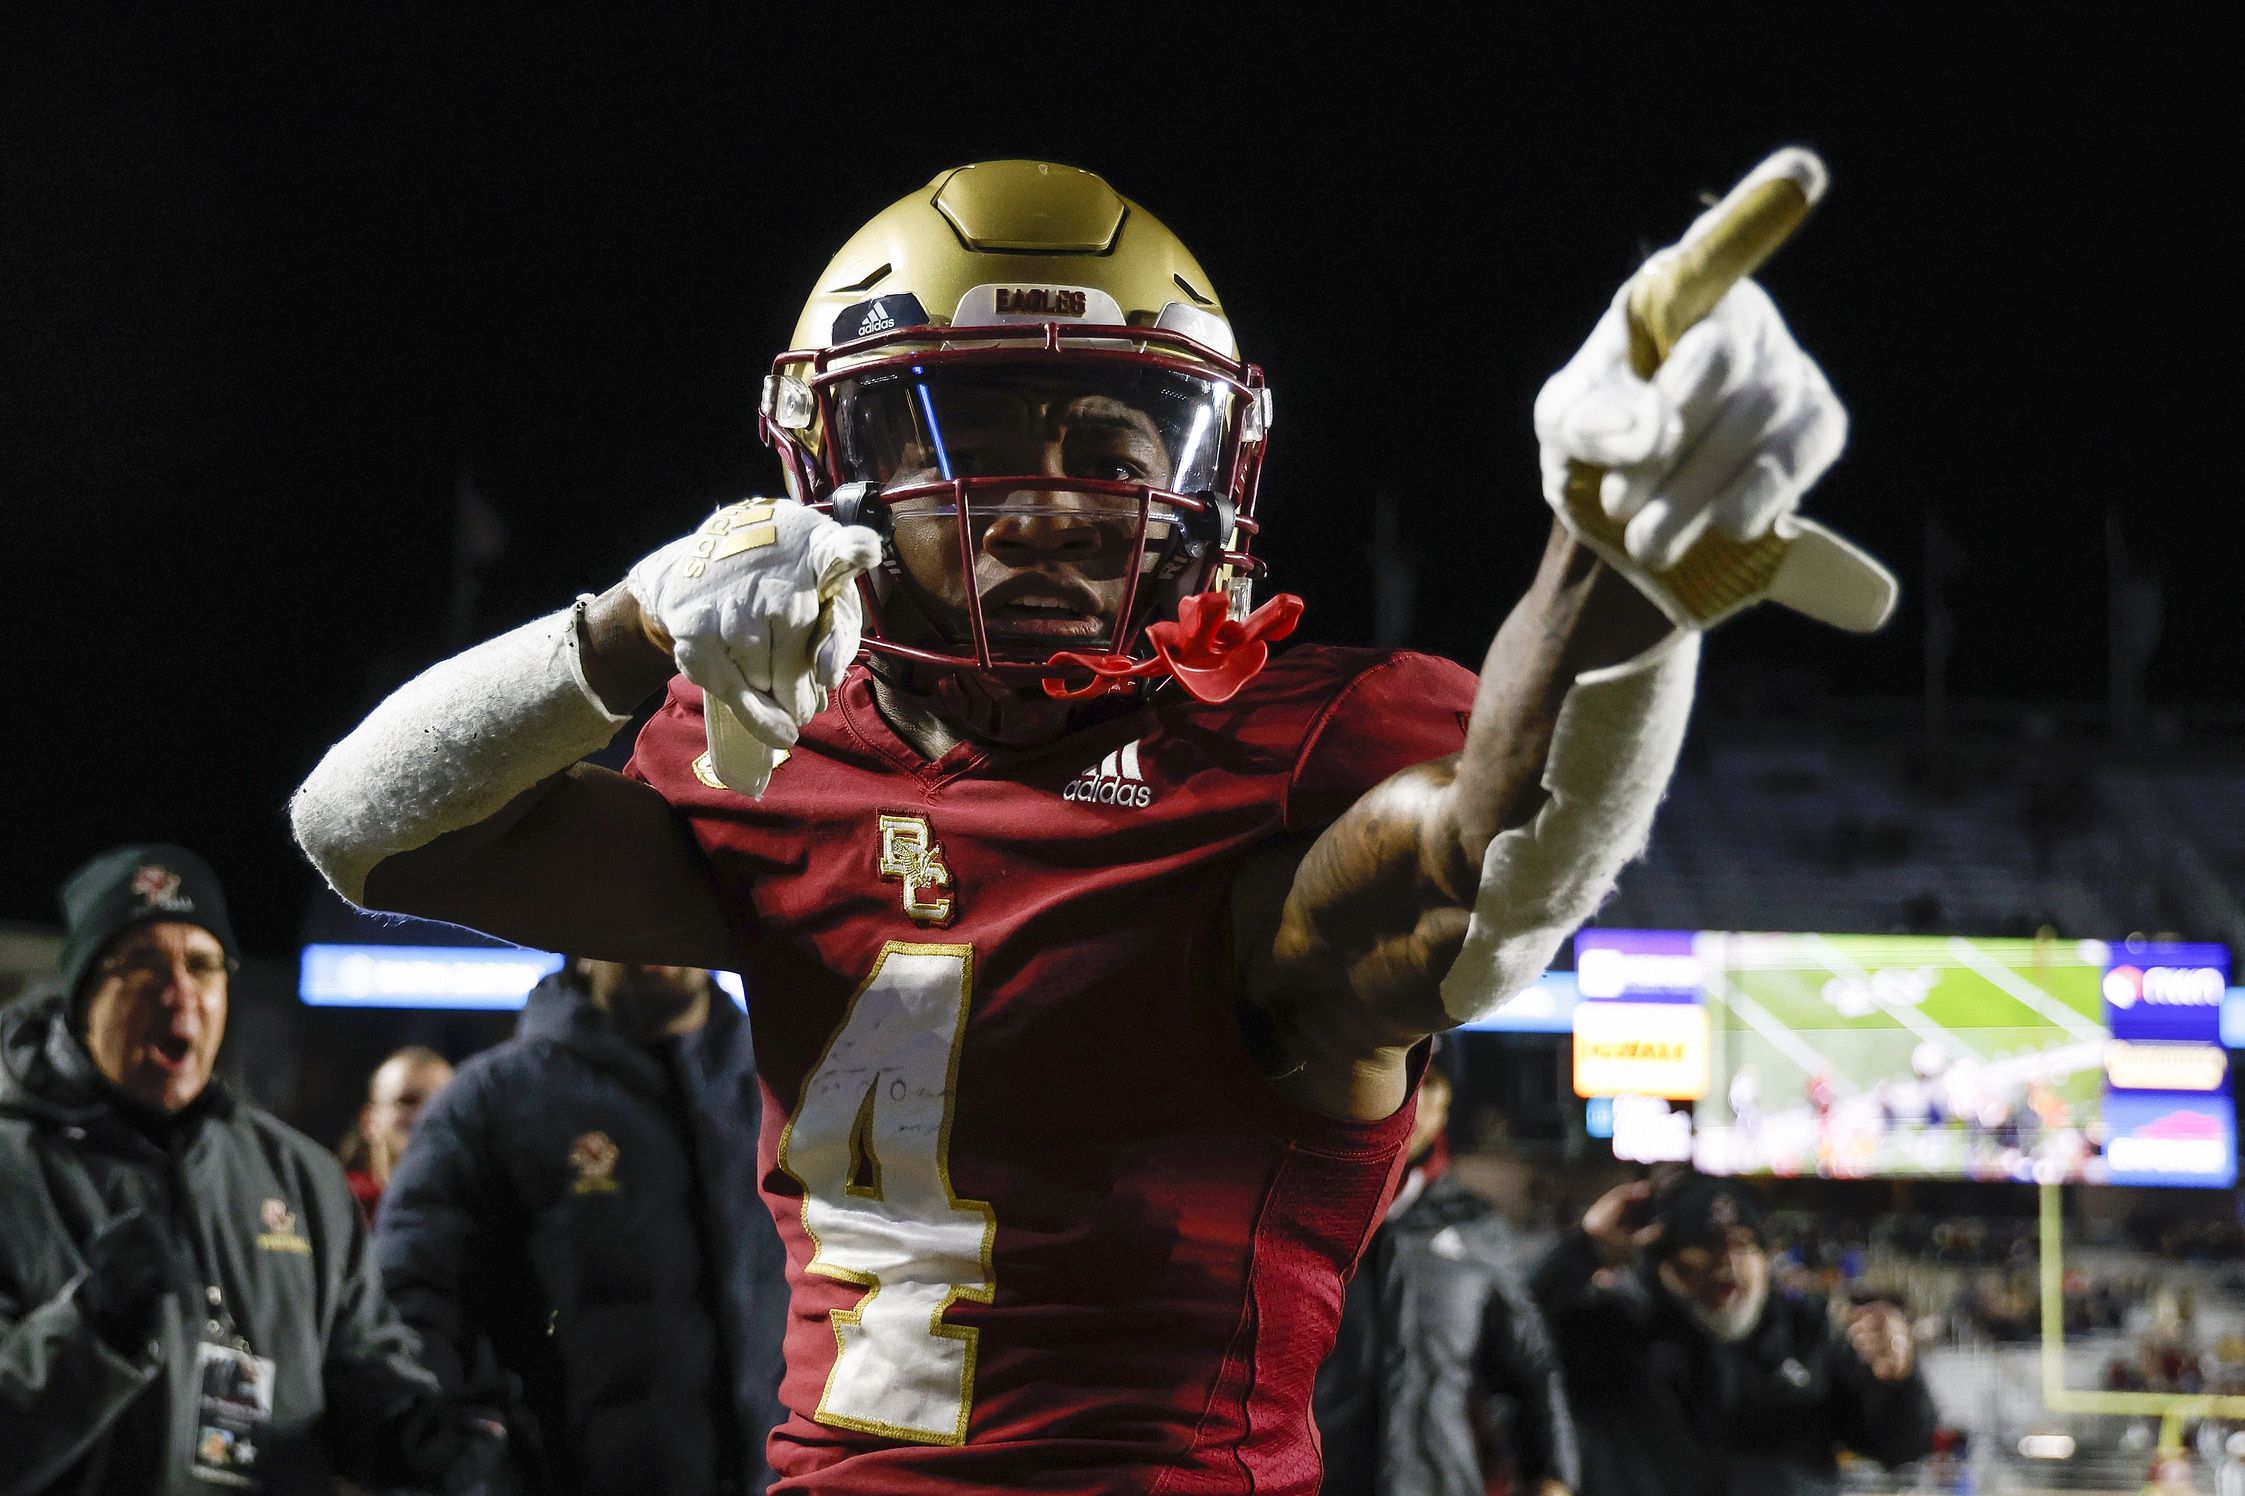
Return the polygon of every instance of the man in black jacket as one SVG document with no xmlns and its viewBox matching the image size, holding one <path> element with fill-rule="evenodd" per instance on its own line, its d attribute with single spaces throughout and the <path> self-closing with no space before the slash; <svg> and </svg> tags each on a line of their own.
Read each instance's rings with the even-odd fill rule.
<svg viewBox="0 0 2245 1496">
<path fill-rule="evenodd" d="M 64 885 L 63 993 L 0 1013 L 0 1491 L 181 1495 L 224 1490 L 330 1496 L 338 1472 L 367 1484 L 466 1487 L 490 1466 L 500 1432 L 478 1409 L 444 1401 L 378 1287 L 360 1218 L 337 1164 L 321 1147 L 231 1095 L 210 1073 L 224 1033 L 235 947 L 217 880 L 195 854 L 172 845 L 122 847 L 89 862 Z"/>
<path fill-rule="evenodd" d="M 1601 1198 L 1543 1260 L 1533 1282 L 1561 1354 L 1584 1449 L 1582 1496 L 1834 1496 L 1839 1485 L 1836 1455 L 1844 1449 L 1892 1467 L 1931 1451 L 1936 1412 L 1915 1364 L 1907 1323 L 1890 1303 L 1859 1306 L 1838 1329 L 1823 1299 L 1771 1292 L 1757 1205 L 1751 1192 L 1734 1181 L 1686 1175 L 1657 1196 L 1646 1182 L 1623 1186 Z"/>
<path fill-rule="evenodd" d="M 1442 1138 L 1461 1052 L 1454 1037 L 1437 1036 L 1434 1056 L 1420 1089 L 1405 1179 L 1347 1291 L 1335 1348 L 1318 1370 L 1313 1403 L 1326 1462 L 1322 1496 L 1482 1496 L 1505 1490 L 1524 1496 L 1567 1496 L 1579 1473 L 1574 1433 L 1552 1347 L 1516 1262 L 1512 1232 L 1492 1205 L 1448 1176 Z"/>
<path fill-rule="evenodd" d="M 654 1493 L 695 1496 L 763 1490 L 765 1436 L 778 1418 L 777 1385 L 786 1303 L 781 1246 L 753 1179 L 758 1100 L 747 1021 L 701 971 L 581 961 L 533 990 L 514 1039 L 470 1060 L 422 1114 L 383 1203 L 376 1248 L 389 1292 L 427 1343 L 428 1362 L 449 1387 L 474 1387 L 491 1377 L 517 1385 L 508 1409 L 512 1448 L 527 1489 L 555 1493 Z"/>
</svg>

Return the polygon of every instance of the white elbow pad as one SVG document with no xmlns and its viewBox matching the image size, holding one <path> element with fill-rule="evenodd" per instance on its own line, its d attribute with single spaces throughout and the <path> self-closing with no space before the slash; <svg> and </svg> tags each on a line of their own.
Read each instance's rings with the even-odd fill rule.
<svg viewBox="0 0 2245 1496">
<path fill-rule="evenodd" d="M 1503 832 L 1489 844 L 1465 942 L 1442 987 L 1444 1008 L 1458 1022 L 1467 1022 L 1540 978 L 1562 942 L 1605 901 L 1624 865 L 1642 852 L 1683 741 L 1695 683 L 1700 635 L 1680 630 L 1635 660 L 1578 676 L 1561 706 L 1542 780 L 1549 797 L 1529 825 Z"/>
<path fill-rule="evenodd" d="M 300 847 L 336 891 L 355 904 L 363 899 L 367 875 L 380 861 L 486 819 L 524 791 L 605 745 L 628 718 L 611 713 L 585 682 L 578 654 L 575 609 L 543 617 L 434 666 L 396 691 L 325 755 L 290 802 L 293 830 Z"/>
</svg>

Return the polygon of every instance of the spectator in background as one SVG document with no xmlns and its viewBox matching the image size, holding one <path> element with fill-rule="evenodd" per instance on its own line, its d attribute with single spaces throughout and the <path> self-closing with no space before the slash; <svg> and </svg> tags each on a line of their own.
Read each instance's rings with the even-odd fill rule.
<svg viewBox="0 0 2245 1496">
<path fill-rule="evenodd" d="M 777 1387 L 786 1302 L 780 1243 L 753 1178 L 759 1102 L 747 1021 L 700 970 L 579 960 L 532 990 L 516 1038 L 469 1060 L 425 1111 L 386 1196 L 376 1242 L 386 1284 L 448 1387 L 470 1388 L 493 1376 L 504 1382 L 512 1449 L 524 1488 L 563 1496 L 654 1492 L 707 1496 L 764 1489 L 764 1438 L 778 1418 Z"/>
<path fill-rule="evenodd" d="M 367 1102 L 363 1105 L 353 1131 L 345 1137 L 337 1151 L 351 1189 L 370 1228 L 374 1223 L 380 1201 L 424 1105 L 453 1078 L 453 1067 L 439 1052 L 416 1044 L 394 1051 L 370 1076 Z"/>
<path fill-rule="evenodd" d="M 2245 1430 L 2230 1432 L 2222 1446 L 2220 1457 L 2216 1460 L 2215 1489 L 2216 1496 L 2245 1496 Z"/>
<path fill-rule="evenodd" d="M 335 1160 L 311 1141 L 234 1097 L 211 1074 L 225 1030 L 236 949 L 218 882 L 199 857 L 174 845 L 119 847 L 90 861 L 64 884 L 63 992 L 0 1013 L 0 1490 L 181 1496 L 235 1486 L 278 1496 L 332 1492 L 337 1473 L 370 1485 L 465 1488 L 491 1468 L 501 1432 L 485 1412 L 443 1399 L 378 1287 L 361 1221 Z"/>
<path fill-rule="evenodd" d="M 1317 1375 L 1313 1404 L 1326 1460 L 1322 1496 L 1566 1496 L 1577 1480 L 1579 1460 L 1555 1354 L 1516 1260 L 1517 1243 L 1494 1205 L 1450 1178 L 1444 1134 L 1462 1054 L 1455 1036 L 1437 1035 L 1433 1060 L 1421 1084 L 1403 1183 L 1348 1286 L 1336 1343 Z"/>
<path fill-rule="evenodd" d="M 1649 1183 L 1626 1184 L 1601 1197 L 1540 1264 L 1533 1285 L 1560 1351 L 1583 1449 L 1582 1496 L 1833 1496 L 1839 1487 L 1836 1457 L 1842 1448 L 1891 1466 L 1922 1458 L 1933 1449 L 1935 1410 L 1917 1370 L 1907 1322 L 1891 1303 L 1856 1306 L 1839 1329 L 1822 1298 L 1773 1292 L 1755 1197 L 1737 1182 L 1684 1174 L 1656 1197 Z"/>
</svg>

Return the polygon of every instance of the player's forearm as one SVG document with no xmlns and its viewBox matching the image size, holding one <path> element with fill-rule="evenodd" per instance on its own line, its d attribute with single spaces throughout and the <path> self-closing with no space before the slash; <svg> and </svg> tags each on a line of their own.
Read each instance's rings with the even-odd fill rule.
<svg viewBox="0 0 2245 1496">
<path fill-rule="evenodd" d="M 1638 658 L 1673 630 L 1661 612 L 1555 522 L 1535 579 L 1500 628 L 1484 660 L 1467 738 L 1432 833 L 1449 853 L 1439 861 L 1460 901 L 1469 901 L 1481 876 L 1484 853 L 1497 833 L 1527 824 L 1546 799 L 1543 778 L 1562 704 L 1579 675 Z"/>
<path fill-rule="evenodd" d="M 1562 531 L 1555 529 L 1532 587 L 1505 622 L 1488 655 L 1463 751 L 1399 773 L 1369 793 L 1325 832 L 1297 865 L 1271 948 L 1273 968 L 1298 988 L 1346 993 L 1344 1002 L 1301 1021 L 1287 1047 L 1298 1059 L 1325 1048 L 1344 1087 L 1352 1058 L 1471 1018 L 1541 973 L 1552 951 L 1610 888 L 1620 865 L 1639 850 L 1673 758 L 1696 655 L 1696 636 L 1677 640 L 1664 616 Z"/>
<path fill-rule="evenodd" d="M 355 902 L 365 902 L 368 874 L 385 861 L 502 816 L 514 801 L 609 741 L 625 719 L 595 700 L 582 673 L 571 612 L 544 617 L 436 665 L 395 692 L 325 756 L 291 801 L 292 822 L 300 845 L 337 891 Z"/>
<path fill-rule="evenodd" d="M 1447 899 L 1470 908 L 1469 924 L 1441 982 L 1441 1007 L 1452 1021 L 1468 1021 L 1537 979 L 1561 945 L 1611 892 L 1623 867 L 1643 850 L 1682 743 L 1696 678 L 1699 636 L 1675 631 L 1603 565 L 1585 563 L 1570 541 L 1555 541 L 1537 581 L 1493 648 L 1459 770 L 1428 818 L 1423 854 Z"/>
<path fill-rule="evenodd" d="M 581 662 L 586 683 L 614 713 L 630 713 L 649 696 L 666 685 L 677 671 L 670 641 L 648 617 L 626 583 L 619 583 L 586 605 L 580 637 Z"/>
</svg>

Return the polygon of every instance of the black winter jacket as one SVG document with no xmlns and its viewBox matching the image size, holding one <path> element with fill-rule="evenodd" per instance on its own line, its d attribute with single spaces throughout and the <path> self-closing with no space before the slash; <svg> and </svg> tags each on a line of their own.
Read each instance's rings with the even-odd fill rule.
<svg viewBox="0 0 2245 1496">
<path fill-rule="evenodd" d="M 1772 1293 L 1760 1324 L 1738 1343 L 1718 1343 L 1660 1282 L 1650 1261 L 1601 1283 L 1596 1248 L 1579 1229 L 1561 1237 L 1538 1267 L 1533 1286 L 1562 1355 L 1571 1402 L 1581 1430 L 1585 1469 L 1579 1496 L 1834 1496 L 1839 1486 L 1836 1456 L 1842 1448 L 1892 1467 L 1922 1457 L 1931 1451 L 1936 1411 L 1918 1370 L 1898 1382 L 1878 1381 L 1832 1321 L 1823 1298 Z"/>
<path fill-rule="evenodd" d="M 1379 1228 L 1349 1286 L 1334 1350 L 1317 1372 L 1314 1407 L 1324 1449 L 1324 1496 L 1485 1496 L 1496 1464 L 1507 1465 L 1514 1489 L 1529 1492 L 1547 1477 L 1575 1485 L 1579 1462 L 1556 1359 L 1516 1258 L 1513 1234 L 1491 1204 L 1445 1175 L 1437 1178 Z"/>
<path fill-rule="evenodd" d="M 83 1312 L 84 1246 L 105 1223 L 136 1207 L 171 1225 L 182 1264 L 190 1261 L 255 1352 L 273 1360 L 272 1421 L 256 1444 L 266 1493 L 331 1493 L 337 1471 L 371 1486 L 405 1482 L 408 1433 L 434 1405 L 436 1384 L 414 1358 L 412 1337 L 381 1298 L 361 1219 L 338 1164 L 324 1149 L 213 1083 L 193 1104 L 168 1119 L 133 1116 L 68 1029 L 60 997 L 0 1009 L 0 1493 L 89 1492 L 209 1496 L 220 1489 L 190 1473 L 197 1401 L 193 1372 L 206 1306 L 165 1303 L 158 1340 L 137 1356 L 124 1356 L 96 1335 Z"/>
<path fill-rule="evenodd" d="M 765 1436 L 778 1417 L 777 1386 L 786 1301 L 781 1246 L 756 1187 L 757 1086 L 746 1019 L 719 993 L 700 1032 L 650 1048 L 625 1039 L 564 975 L 533 990 L 515 1038 L 471 1059 L 423 1113 L 382 1202 L 376 1247 L 388 1292 L 427 1344 L 427 1362 L 449 1386 L 476 1389 L 492 1359 L 521 1386 L 508 1405 L 510 1443 L 527 1488 L 550 1493 L 658 1493 L 675 1496 L 763 1489 Z"/>
</svg>

